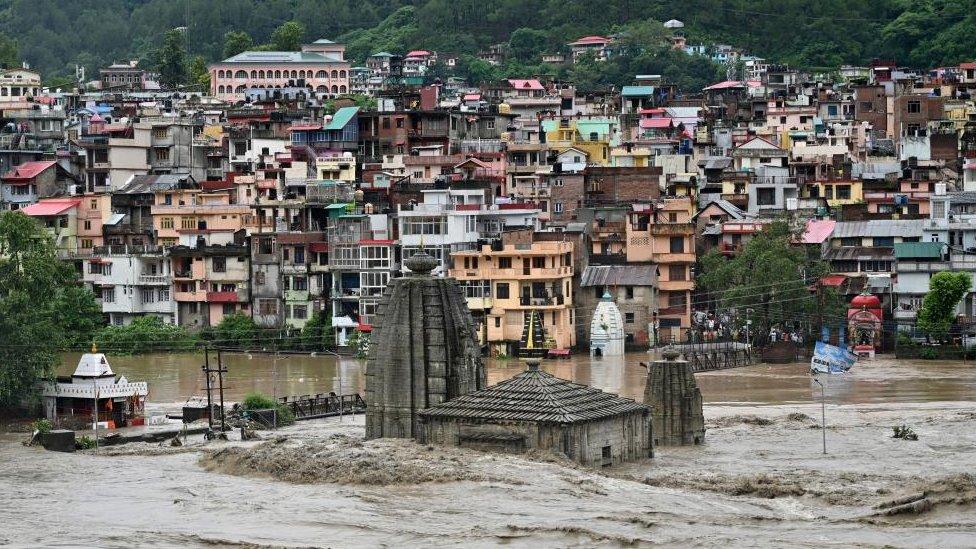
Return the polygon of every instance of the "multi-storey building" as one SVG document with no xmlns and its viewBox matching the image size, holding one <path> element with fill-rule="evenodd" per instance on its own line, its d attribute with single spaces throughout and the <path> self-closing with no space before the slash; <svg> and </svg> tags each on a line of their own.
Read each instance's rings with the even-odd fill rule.
<svg viewBox="0 0 976 549">
<path fill-rule="evenodd" d="M 91 257 L 84 260 L 83 281 L 99 299 L 104 314 L 111 325 L 128 325 L 133 319 L 143 316 L 154 316 L 169 324 L 177 324 L 177 308 L 172 293 L 171 261 L 161 246 L 145 245 L 106 245 L 93 248 Z"/>
<path fill-rule="evenodd" d="M 241 53 L 210 66 L 211 84 L 210 94 L 224 101 L 242 101 L 249 89 L 278 89 L 290 86 L 304 87 L 317 94 L 335 96 L 349 92 L 349 62 L 344 59 L 345 46 L 325 39 L 303 45 L 301 52 L 251 51 Z"/>
<path fill-rule="evenodd" d="M 530 315 L 534 313 L 541 322 L 547 341 L 547 346 L 556 349 L 570 349 L 576 344 L 575 317 L 573 288 L 574 266 L 574 247 L 572 242 L 562 241 L 532 242 L 532 231 L 523 230 L 505 234 L 501 242 L 474 250 L 458 252 L 452 255 L 453 265 L 448 274 L 460 282 L 468 298 L 468 304 L 479 326 L 482 342 L 489 345 L 493 353 L 517 354 L 519 343 Z"/>
<path fill-rule="evenodd" d="M 216 326 L 225 316 L 237 313 L 249 314 L 251 298 L 250 291 L 250 249 L 241 235 L 217 234 L 200 235 L 192 245 L 178 245 L 167 248 L 172 262 L 173 292 L 179 324 L 193 328 Z"/>
</svg>

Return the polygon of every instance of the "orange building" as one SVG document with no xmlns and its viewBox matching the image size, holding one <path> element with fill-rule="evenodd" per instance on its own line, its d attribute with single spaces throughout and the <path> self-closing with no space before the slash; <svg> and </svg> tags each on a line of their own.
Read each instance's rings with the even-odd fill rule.
<svg viewBox="0 0 976 549">
<path fill-rule="evenodd" d="M 463 251 L 452 254 L 453 265 L 448 274 L 459 281 L 468 299 L 468 304 L 479 326 L 482 341 L 488 343 L 494 352 L 513 354 L 522 336 L 530 312 L 536 312 L 541 320 L 549 348 L 568 349 L 575 345 L 576 341 L 573 301 L 574 247 L 570 241 L 504 243 L 501 247 L 484 245 L 480 250 Z"/>
<path fill-rule="evenodd" d="M 696 260 L 695 247 L 695 227 L 692 222 L 690 198 L 684 197 L 664 200 L 649 204 L 635 204 L 626 219 L 626 258 L 628 263 L 651 262 L 658 265 L 658 293 L 659 297 L 657 326 L 659 341 L 684 338 L 691 323 L 691 294 L 694 287 L 693 268 Z"/>
<path fill-rule="evenodd" d="M 78 208 L 77 225 L 78 253 L 83 255 L 92 254 L 94 247 L 103 246 L 103 226 L 120 222 L 124 216 L 112 213 L 111 194 L 92 194 L 82 196 Z"/>
<path fill-rule="evenodd" d="M 206 192 L 198 188 L 191 189 L 174 189 L 157 192 L 151 211 L 158 244 L 165 246 L 170 246 L 178 244 L 191 245 L 197 234 L 203 233 L 232 233 L 241 229 L 250 221 L 251 209 L 248 205 L 231 204 L 231 191 Z"/>
</svg>

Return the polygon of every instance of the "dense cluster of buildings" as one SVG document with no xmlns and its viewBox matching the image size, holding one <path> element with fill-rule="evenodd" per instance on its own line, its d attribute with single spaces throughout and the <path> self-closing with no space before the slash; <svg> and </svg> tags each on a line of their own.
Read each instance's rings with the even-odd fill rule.
<svg viewBox="0 0 976 549">
<path fill-rule="evenodd" d="M 820 281 L 852 296 L 866 290 L 879 296 L 892 319 L 913 320 L 931 273 L 948 268 L 976 271 L 976 107 L 970 95 L 976 84 L 973 63 L 921 72 L 900 69 L 893 61 L 875 61 L 868 67 L 847 67 L 829 78 L 763 62 L 748 79 L 718 82 L 701 90 L 679 90 L 660 75 L 635 75 L 633 84 L 603 93 L 579 94 L 571 83 L 542 79 L 514 79 L 473 86 L 424 78 L 436 52 L 376 53 L 363 68 L 349 65 L 342 44 L 320 39 L 296 52 L 245 52 L 211 66 L 211 93 L 161 92 L 129 63 L 102 70 L 103 89 L 79 93 L 44 90 L 36 73 L 18 69 L 0 74 L 0 207 L 32 215 L 50 231 L 65 259 L 74 262 L 111 324 L 125 324 L 144 314 L 193 328 L 213 327 L 229 314 L 244 313 L 264 327 L 301 327 L 317 312 L 330 317 L 341 345 L 356 331 L 369 331 L 388 281 L 409 273 L 404 261 L 422 249 L 439 262 L 433 274 L 459 280 L 483 343 L 498 353 L 514 353 L 528 323 L 542 325 L 548 349 L 586 348 L 594 309 L 609 295 L 621 313 L 628 346 L 686 337 L 700 309 L 694 296 L 697 258 L 714 248 L 731 257 L 770 221 L 786 216 L 803 231 L 802 244 L 830 263 L 834 274 Z M 571 51 L 605 53 L 609 42 L 586 37 L 571 44 Z M 351 92 L 373 96 L 376 108 L 365 108 L 345 96 Z M 959 313 L 976 317 L 976 301 L 969 295 Z"/>
</svg>

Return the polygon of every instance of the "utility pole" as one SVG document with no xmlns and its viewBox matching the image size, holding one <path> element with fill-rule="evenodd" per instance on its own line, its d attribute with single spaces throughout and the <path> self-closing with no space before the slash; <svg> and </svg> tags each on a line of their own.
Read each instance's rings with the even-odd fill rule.
<svg viewBox="0 0 976 549">
<path fill-rule="evenodd" d="M 224 392 L 223 373 L 227 371 L 222 367 L 222 357 L 220 349 L 218 347 L 217 356 L 218 370 L 217 368 L 219 389 L 220 409 L 221 433 L 226 432 L 226 424 L 224 400 Z"/>
<path fill-rule="evenodd" d="M 223 392 L 224 386 L 223 379 L 223 375 L 228 370 L 222 366 L 222 357 L 218 349 L 218 363 L 216 369 L 211 369 L 209 362 L 209 345 L 205 347 L 205 362 L 202 368 L 205 374 L 206 391 L 207 395 L 208 418 L 209 436 L 213 437 L 213 428 L 214 422 L 213 413 L 213 395 L 212 374 L 217 373 L 220 408 L 221 433 L 226 430 L 226 421 L 224 407 L 224 397 Z"/>
<path fill-rule="evenodd" d="M 827 454 L 826 443 L 826 432 L 825 409 L 825 389 L 823 384 L 815 375 L 812 379 L 820 386 L 821 390 L 822 418 L 822 426 L 823 448 L 823 454 L 826 455 Z"/>
<path fill-rule="evenodd" d="M 205 384 L 207 397 L 208 423 L 208 427 L 211 433 L 213 428 L 212 405 L 211 372 L 209 366 L 209 346 L 205 346 L 205 362 L 202 368 L 205 374 Z"/>
</svg>

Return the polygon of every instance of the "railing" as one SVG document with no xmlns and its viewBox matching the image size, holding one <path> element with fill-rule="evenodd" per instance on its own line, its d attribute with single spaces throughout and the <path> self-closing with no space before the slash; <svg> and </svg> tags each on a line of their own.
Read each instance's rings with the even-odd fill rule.
<svg viewBox="0 0 976 549">
<path fill-rule="evenodd" d="M 104 245 L 102 246 L 95 246 L 93 249 L 93 255 L 117 255 L 140 254 L 161 254 L 164 247 L 156 245 Z"/>
<path fill-rule="evenodd" d="M 524 296 L 520 297 L 520 306 L 560 306 L 565 304 L 565 298 L 561 295 L 557 295 L 553 297 L 526 297 Z"/>
<path fill-rule="evenodd" d="M 158 275 L 139 275 L 139 283 L 144 285 L 157 284 L 167 284 L 170 282 L 170 278 L 168 276 Z"/>
<path fill-rule="evenodd" d="M 690 223 L 661 223 L 657 224 L 649 225 L 649 232 L 654 235 L 684 235 L 693 234 L 696 228 Z"/>
<path fill-rule="evenodd" d="M 337 395 L 333 391 L 327 395 L 319 394 L 288 397 L 282 397 L 278 400 L 291 410 L 296 420 L 301 420 L 335 416 L 342 414 L 356 414 L 365 412 L 367 405 L 359 394 Z"/>
</svg>

